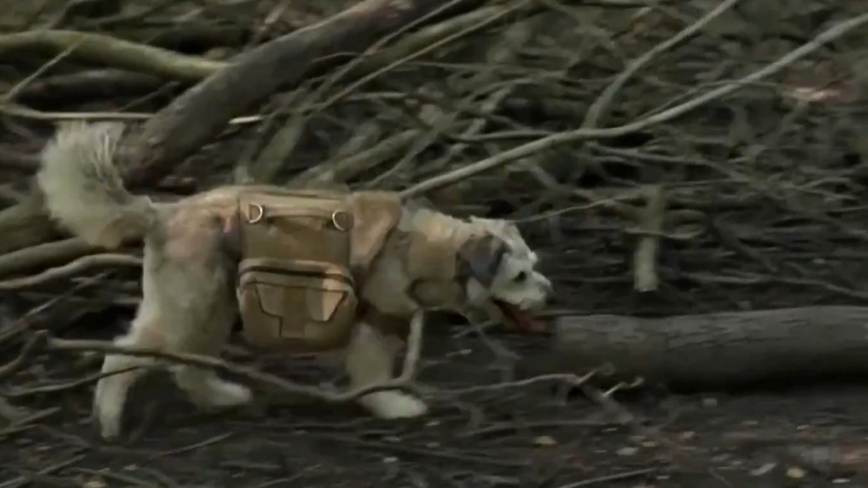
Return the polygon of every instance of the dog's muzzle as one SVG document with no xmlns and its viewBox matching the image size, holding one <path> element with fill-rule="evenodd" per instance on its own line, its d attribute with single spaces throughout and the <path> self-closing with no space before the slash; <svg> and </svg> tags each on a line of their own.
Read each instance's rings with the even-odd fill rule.
<svg viewBox="0 0 868 488">
<path fill-rule="evenodd" d="M 539 331 L 545 328 L 539 321 L 531 316 L 531 310 L 541 309 L 553 305 L 557 299 L 552 286 L 548 286 L 543 300 L 528 310 L 507 302 L 495 299 L 489 299 L 485 307 L 487 312 L 491 319 L 502 322 L 509 327 L 524 332 Z"/>
</svg>

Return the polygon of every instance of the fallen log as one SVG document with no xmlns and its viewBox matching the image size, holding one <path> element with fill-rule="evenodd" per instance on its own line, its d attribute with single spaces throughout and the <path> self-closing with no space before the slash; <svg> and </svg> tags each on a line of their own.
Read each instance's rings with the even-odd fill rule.
<svg viewBox="0 0 868 488">
<path fill-rule="evenodd" d="M 868 377 L 868 307 L 823 306 L 772 310 L 680 316 L 660 319 L 646 319 L 614 315 L 572 316 L 556 319 L 552 326 L 552 361 L 544 367 L 583 374 L 605 363 L 611 364 L 616 372 L 609 378 L 613 381 L 630 381 L 640 376 L 649 384 L 663 385 L 673 390 L 708 390 L 747 387 L 770 382 L 795 382 L 834 377 Z"/>
</svg>

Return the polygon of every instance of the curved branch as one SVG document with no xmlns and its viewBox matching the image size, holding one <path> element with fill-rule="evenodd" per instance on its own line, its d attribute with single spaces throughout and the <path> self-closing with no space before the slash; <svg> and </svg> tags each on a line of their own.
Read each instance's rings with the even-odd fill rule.
<svg viewBox="0 0 868 488">
<path fill-rule="evenodd" d="M 40 50 L 56 54 L 69 49 L 71 57 L 116 68 L 155 75 L 168 79 L 197 82 L 226 66 L 227 63 L 191 56 L 179 54 L 171 51 L 124 40 L 100 34 L 79 32 L 68 30 L 36 30 L 0 36 L 0 54 L 20 50 Z"/>
</svg>

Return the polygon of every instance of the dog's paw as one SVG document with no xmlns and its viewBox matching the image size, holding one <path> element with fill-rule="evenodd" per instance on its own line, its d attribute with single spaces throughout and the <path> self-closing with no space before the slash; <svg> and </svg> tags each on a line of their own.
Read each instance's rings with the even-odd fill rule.
<svg viewBox="0 0 868 488">
<path fill-rule="evenodd" d="M 207 407 L 216 408 L 230 408 L 245 405 L 252 402 L 252 393 L 250 389 L 242 385 L 235 383 L 219 379 L 214 379 L 210 383 L 205 402 Z"/>
<path fill-rule="evenodd" d="M 121 429 L 121 417 L 120 413 L 112 411 L 112 408 L 103 408 L 99 403 L 95 402 L 91 414 L 91 421 L 94 428 L 99 434 L 102 439 L 106 441 L 114 441 L 119 438 Z"/>
<path fill-rule="evenodd" d="M 428 411 L 427 405 L 421 400 L 411 395 L 405 393 L 394 391 L 383 391 L 367 395 L 361 399 L 361 403 L 367 408 L 376 416 L 382 419 L 391 419 L 412 418 L 425 415 Z"/>
</svg>

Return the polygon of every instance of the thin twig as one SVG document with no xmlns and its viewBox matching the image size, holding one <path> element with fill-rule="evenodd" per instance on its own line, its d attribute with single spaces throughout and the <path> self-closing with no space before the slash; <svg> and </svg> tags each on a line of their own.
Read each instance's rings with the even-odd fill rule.
<svg viewBox="0 0 868 488">
<path fill-rule="evenodd" d="M 97 266 L 125 266 L 138 267 L 142 265 L 142 259 L 137 257 L 123 254 L 109 253 L 92 255 L 79 258 L 65 265 L 58 267 L 49 269 L 37 275 L 0 281 L 0 290 L 13 290 L 30 287 L 50 281 L 70 276 L 92 267 Z"/>
</svg>

